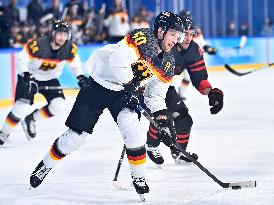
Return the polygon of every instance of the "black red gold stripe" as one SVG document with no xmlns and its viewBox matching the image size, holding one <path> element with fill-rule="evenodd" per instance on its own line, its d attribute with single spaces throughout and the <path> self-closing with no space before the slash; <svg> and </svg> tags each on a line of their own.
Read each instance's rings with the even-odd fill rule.
<svg viewBox="0 0 274 205">
<path fill-rule="evenodd" d="M 138 148 L 132 149 L 130 149 L 126 148 L 127 157 L 130 164 L 135 165 L 140 165 L 146 163 L 146 151 L 145 146 L 143 146 Z"/>
<path fill-rule="evenodd" d="M 48 106 L 44 106 L 44 107 L 39 110 L 39 111 L 43 118 L 47 119 L 48 118 L 52 117 L 53 116 L 50 112 L 48 108 Z"/>
<path fill-rule="evenodd" d="M 51 148 L 50 153 L 50 157 L 55 160 L 60 160 L 66 156 L 66 155 L 60 152 L 57 145 L 58 141 L 58 139 L 56 139 Z"/>
<path fill-rule="evenodd" d="M 138 47 L 134 41 L 132 40 L 131 39 L 129 34 L 127 34 L 124 38 L 124 39 L 126 43 L 129 47 L 133 48 L 139 60 L 145 60 L 146 62 L 146 64 L 154 75 L 155 75 L 163 82 L 167 83 L 172 81 L 173 76 L 170 77 L 166 76 L 164 72 L 160 69 L 151 64 L 151 61 L 148 61 L 148 59 L 144 59 L 142 56 L 141 52 L 139 51 Z"/>
<path fill-rule="evenodd" d="M 15 127 L 18 123 L 20 120 L 19 118 L 15 117 L 12 113 L 11 111 L 6 118 L 5 122 L 11 127 Z"/>
</svg>

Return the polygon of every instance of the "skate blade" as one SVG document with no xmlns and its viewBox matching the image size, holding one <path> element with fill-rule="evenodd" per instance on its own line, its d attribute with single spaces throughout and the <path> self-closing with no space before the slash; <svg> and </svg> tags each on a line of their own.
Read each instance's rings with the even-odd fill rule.
<svg viewBox="0 0 274 205">
<path fill-rule="evenodd" d="M 34 189 L 31 185 L 28 190 L 29 190 L 29 191 Z"/>
<path fill-rule="evenodd" d="M 145 195 L 143 194 L 139 194 L 140 200 L 144 202 L 145 202 Z"/>
</svg>

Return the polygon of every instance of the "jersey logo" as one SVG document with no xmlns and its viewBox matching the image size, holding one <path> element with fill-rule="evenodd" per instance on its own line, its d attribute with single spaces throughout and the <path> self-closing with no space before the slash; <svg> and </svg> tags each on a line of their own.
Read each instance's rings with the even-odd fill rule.
<svg viewBox="0 0 274 205">
<path fill-rule="evenodd" d="M 29 47 L 33 55 L 35 53 L 39 50 L 37 43 L 37 41 L 33 41 L 31 42 Z"/>
<path fill-rule="evenodd" d="M 40 67 L 41 70 L 46 71 L 55 69 L 57 65 L 58 64 L 54 62 L 42 61 L 42 63 Z"/>
<path fill-rule="evenodd" d="M 138 46 L 146 43 L 147 41 L 146 35 L 141 31 L 138 31 L 140 32 L 135 33 L 132 38 L 133 38 L 133 39 L 136 44 L 137 46 L 138 44 Z"/>
<path fill-rule="evenodd" d="M 133 70 L 134 79 L 138 80 L 139 81 L 143 81 L 151 77 L 153 74 L 150 70 L 148 66 L 147 66 L 145 61 L 138 61 L 135 63 L 131 64 L 132 72 Z"/>
</svg>

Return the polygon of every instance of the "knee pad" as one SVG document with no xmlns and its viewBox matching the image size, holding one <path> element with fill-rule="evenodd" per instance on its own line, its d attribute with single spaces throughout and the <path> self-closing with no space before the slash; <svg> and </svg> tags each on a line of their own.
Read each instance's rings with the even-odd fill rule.
<svg viewBox="0 0 274 205">
<path fill-rule="evenodd" d="M 31 105 L 23 101 L 19 100 L 17 100 L 13 106 L 11 111 L 15 117 L 20 118 L 18 119 L 22 119 L 26 116 L 32 111 L 31 109 Z"/>
<path fill-rule="evenodd" d="M 119 129 L 123 137 L 124 142 L 127 148 L 134 148 L 143 146 L 146 142 L 146 136 L 145 134 L 141 132 L 140 123 L 138 119 L 138 115 L 137 113 L 132 111 L 127 108 L 126 108 L 119 112 L 119 113 L 117 117 L 117 123 L 119 127 Z"/>
<path fill-rule="evenodd" d="M 54 115 L 61 113 L 62 113 L 65 108 L 65 99 L 60 97 L 58 97 L 53 99 L 52 99 L 48 105 L 48 108 L 51 114 Z"/>
<path fill-rule="evenodd" d="M 77 150 L 83 143 L 84 145 L 85 140 L 88 135 L 88 133 L 84 132 L 81 134 L 79 134 L 74 131 L 70 129 L 68 130 L 58 138 L 58 140 L 57 145 L 60 152 L 66 155 L 72 152 L 73 151 Z"/>
<path fill-rule="evenodd" d="M 189 114 L 184 116 L 179 116 L 174 120 L 175 124 L 175 128 L 177 132 L 183 131 L 188 132 L 190 132 L 191 128 L 193 124 L 193 121 L 190 115 Z"/>
</svg>

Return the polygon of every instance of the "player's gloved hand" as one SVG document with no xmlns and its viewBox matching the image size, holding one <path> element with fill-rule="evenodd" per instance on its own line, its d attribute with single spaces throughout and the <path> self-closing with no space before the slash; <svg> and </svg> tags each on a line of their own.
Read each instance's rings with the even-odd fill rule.
<svg viewBox="0 0 274 205">
<path fill-rule="evenodd" d="M 205 52 L 211 55 L 215 55 L 217 52 L 216 48 L 206 45 L 203 47 L 204 52 Z"/>
<path fill-rule="evenodd" d="M 134 81 L 124 86 L 126 93 L 126 100 L 127 102 L 126 107 L 133 111 L 137 111 L 137 108 L 140 102 L 140 101 L 142 94 L 140 90 L 139 91 L 140 86 L 139 82 L 134 82 Z"/>
<path fill-rule="evenodd" d="M 77 75 L 78 82 L 78 86 L 79 84 L 80 88 L 88 88 L 90 86 L 89 79 L 89 78 L 83 75 L 79 75 L 78 77 Z"/>
<path fill-rule="evenodd" d="M 133 92 L 135 93 L 127 93 L 126 96 L 127 100 L 127 104 L 126 107 L 133 111 L 136 111 L 140 102 L 139 100 L 140 96 L 138 95 L 141 95 L 137 92 Z"/>
<path fill-rule="evenodd" d="M 211 90 L 208 95 L 209 101 L 209 105 L 213 107 L 210 108 L 211 114 L 217 114 L 223 107 L 223 98 L 224 94 L 223 93 L 220 89 L 216 88 L 215 88 Z"/>
<path fill-rule="evenodd" d="M 159 126 L 162 127 L 163 131 L 158 133 L 158 137 L 159 135 L 161 140 L 166 146 L 172 146 L 176 140 L 176 133 L 173 119 L 172 117 L 166 109 L 158 111 L 154 113 L 153 112 L 154 119 Z"/>
<path fill-rule="evenodd" d="M 187 115 L 188 113 L 188 109 L 184 103 L 183 100 L 184 100 L 177 92 L 174 86 L 170 86 L 166 95 L 166 99 L 169 99 L 167 100 L 166 101 L 167 107 L 171 108 L 170 112 L 171 110 L 174 114 L 176 111 L 177 115 Z M 173 117 L 174 117 L 176 118 L 177 117 L 173 115 Z"/>
<path fill-rule="evenodd" d="M 35 78 L 28 72 L 24 72 L 21 74 L 22 80 L 22 86 L 25 91 L 27 91 L 28 94 L 33 95 L 38 92 L 38 86 L 36 82 L 35 83 Z"/>
</svg>

